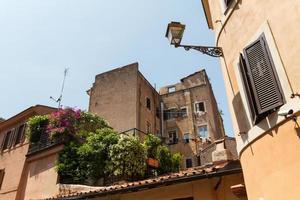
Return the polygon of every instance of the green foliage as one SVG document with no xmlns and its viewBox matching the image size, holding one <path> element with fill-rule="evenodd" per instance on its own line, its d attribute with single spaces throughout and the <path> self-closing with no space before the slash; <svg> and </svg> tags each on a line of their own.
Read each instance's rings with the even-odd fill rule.
<svg viewBox="0 0 300 200">
<path fill-rule="evenodd" d="M 5 121 L 5 119 L 1 117 L 0 118 L 0 122 Z"/>
<path fill-rule="evenodd" d="M 139 141 L 136 137 L 131 136 L 129 137 L 123 137 L 119 140 L 117 144 L 113 145 L 110 149 L 109 155 L 111 160 L 110 164 L 109 164 L 108 168 L 114 175 L 123 177 L 126 180 L 133 180 L 138 179 L 144 176 L 146 169 L 146 162 L 145 164 L 146 157 L 146 149 Z"/>
<path fill-rule="evenodd" d="M 163 174 L 173 172 L 177 172 L 179 169 L 179 167 L 182 157 L 179 153 L 173 154 L 171 154 L 170 150 L 165 146 L 159 146 L 158 149 L 158 158 L 160 165 L 158 172 L 159 174 Z"/>
<path fill-rule="evenodd" d="M 160 138 L 157 137 L 152 134 L 148 134 L 145 139 L 144 143 L 147 153 L 147 157 L 150 158 L 157 158 L 157 153 L 158 153 L 157 151 L 159 146 L 161 146 L 161 142 Z"/>
<path fill-rule="evenodd" d="M 35 143 L 39 141 L 40 139 L 41 134 L 46 131 L 47 126 L 49 122 L 49 118 L 48 115 L 44 115 L 40 116 L 35 116 L 30 118 L 27 122 L 26 136 L 29 140 L 30 142 Z"/>
<path fill-rule="evenodd" d="M 80 159 L 81 164 L 85 166 L 85 172 L 86 176 L 91 178 L 93 181 L 97 181 L 99 178 L 108 176 L 106 167 L 110 160 L 109 154 L 109 150 L 111 146 L 118 143 L 119 139 L 119 134 L 114 131 L 110 128 L 103 128 L 96 130 L 94 134 L 89 134 L 86 141 L 83 145 L 79 147 L 77 152 Z M 102 124 L 105 125 L 107 124 Z"/>
<path fill-rule="evenodd" d="M 65 146 L 62 152 L 60 152 L 58 159 L 56 163 L 56 169 L 60 176 L 61 180 L 67 181 L 71 183 L 82 183 L 87 177 L 84 164 L 82 163 L 78 155 L 78 149 L 80 146 L 80 144 L 73 141 L 65 145 Z"/>
<path fill-rule="evenodd" d="M 107 128 L 109 128 L 109 126 L 107 122 L 102 118 L 94 114 L 87 112 L 81 112 L 79 122 L 78 120 L 77 127 L 77 135 L 82 138 L 84 138 L 88 137 L 89 133 L 94 132 L 98 129 Z"/>
</svg>

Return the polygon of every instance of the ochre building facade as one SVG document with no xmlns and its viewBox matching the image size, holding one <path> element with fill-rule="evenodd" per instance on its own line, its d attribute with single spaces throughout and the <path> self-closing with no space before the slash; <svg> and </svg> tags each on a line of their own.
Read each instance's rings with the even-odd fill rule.
<svg viewBox="0 0 300 200">
<path fill-rule="evenodd" d="M 182 168 L 187 168 L 201 165 L 200 151 L 216 140 L 224 138 L 225 135 L 222 121 L 212 89 L 205 70 L 202 70 L 181 79 L 180 83 L 178 83 L 161 88 L 159 92 L 147 81 L 138 68 L 138 63 L 134 63 L 129 65 L 122 67 L 97 75 L 94 83 L 92 87 L 88 92 L 90 96 L 89 111 L 93 113 L 97 114 L 107 120 L 110 125 L 119 132 L 132 132 L 142 137 L 149 133 L 153 133 L 163 139 L 169 146 L 172 152 L 179 152 L 184 156 Z"/>
<path fill-rule="evenodd" d="M 258 0 L 217 0 L 201 0 L 209 27 L 215 31 L 216 46 L 222 47 L 224 56 L 220 58 L 221 66 L 226 86 L 227 94 L 237 142 L 237 147 L 243 170 L 249 200 L 287 199 L 291 200 L 299 199 L 300 191 L 297 186 L 300 176 L 298 170 L 300 166 L 299 157 L 300 153 L 299 126 L 300 104 L 300 73 L 299 69 L 300 61 L 298 54 L 300 50 L 300 30 L 297 24 L 300 19 L 300 1 Z"/>
</svg>

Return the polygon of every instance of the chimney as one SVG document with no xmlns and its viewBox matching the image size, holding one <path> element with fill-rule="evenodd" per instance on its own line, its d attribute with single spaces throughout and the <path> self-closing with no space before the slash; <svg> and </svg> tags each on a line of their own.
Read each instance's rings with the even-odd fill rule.
<svg viewBox="0 0 300 200">
<path fill-rule="evenodd" d="M 231 160 L 233 160 L 233 156 L 231 152 L 227 149 L 226 148 L 225 143 L 225 139 L 215 140 L 216 147 L 215 151 L 212 152 L 212 159 L 213 163 L 217 163 L 226 161 Z"/>
</svg>

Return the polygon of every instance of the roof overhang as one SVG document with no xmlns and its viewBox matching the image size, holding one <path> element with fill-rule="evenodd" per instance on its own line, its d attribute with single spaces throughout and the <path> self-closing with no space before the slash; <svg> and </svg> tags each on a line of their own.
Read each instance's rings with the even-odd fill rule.
<svg viewBox="0 0 300 200">
<path fill-rule="evenodd" d="M 208 0 L 201 0 L 202 4 L 206 19 L 208 27 L 211 29 L 213 29 L 212 17 L 211 14 Z"/>
</svg>

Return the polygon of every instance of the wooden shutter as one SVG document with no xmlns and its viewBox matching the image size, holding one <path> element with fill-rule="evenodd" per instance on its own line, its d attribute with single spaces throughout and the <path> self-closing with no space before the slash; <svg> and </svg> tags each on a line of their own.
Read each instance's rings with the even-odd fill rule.
<svg viewBox="0 0 300 200">
<path fill-rule="evenodd" d="M 2 184 L 4 177 L 5 171 L 6 170 L 2 169 L 0 171 L 0 189 L 1 191 Z"/>
<path fill-rule="evenodd" d="M 10 137 L 8 142 L 8 146 L 7 144 L 9 150 L 9 148 L 11 148 L 15 141 L 17 130 L 16 128 L 15 128 L 11 130 Z"/>
<path fill-rule="evenodd" d="M 268 49 L 264 35 L 261 35 L 259 39 L 254 42 L 250 45 L 244 49 L 245 60 L 247 73 L 247 77 L 249 81 L 249 87 L 253 95 L 254 100 L 257 113 L 259 115 L 265 114 L 275 110 L 277 108 L 283 104 L 283 100 L 282 93 L 280 85 L 275 69 L 273 62 Z"/>
<path fill-rule="evenodd" d="M 233 0 L 224 0 L 226 6 L 228 7 L 232 1 Z"/>
<path fill-rule="evenodd" d="M 248 106 L 250 109 L 251 116 L 253 124 L 254 124 L 258 121 L 258 117 L 255 105 L 255 101 L 253 95 L 253 93 L 249 85 L 249 79 L 247 75 L 248 74 L 244 58 L 243 58 L 242 54 L 240 54 L 239 63 L 240 72 L 242 77 L 243 85 L 245 93 L 246 93 Z"/>
<path fill-rule="evenodd" d="M 5 134 L 2 141 L 1 145 L 0 150 L 3 151 L 3 148 L 6 141 L 6 137 L 8 136 L 8 133 L 5 133 Z"/>
</svg>

